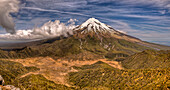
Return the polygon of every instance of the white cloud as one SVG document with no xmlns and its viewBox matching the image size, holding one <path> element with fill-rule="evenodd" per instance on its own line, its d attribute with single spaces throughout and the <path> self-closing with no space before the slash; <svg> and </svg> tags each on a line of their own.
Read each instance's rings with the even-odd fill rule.
<svg viewBox="0 0 170 90">
<path fill-rule="evenodd" d="M 170 19 L 169 17 L 165 16 L 160 16 L 146 15 L 136 15 L 130 14 L 132 15 L 128 14 L 130 15 L 127 14 L 125 15 L 121 15 L 121 16 L 135 18 L 140 18 L 152 20 L 157 20 L 164 19 L 162 20 L 166 19 Z"/>
<path fill-rule="evenodd" d="M 89 15 L 84 14 L 80 13 L 68 12 L 61 11 L 57 10 L 49 10 L 40 8 L 30 7 L 22 7 L 22 9 L 28 9 L 42 11 L 50 12 L 61 13 L 70 14 L 74 15 L 87 16 L 88 18 Z"/>
<path fill-rule="evenodd" d="M 121 0 L 123 1 L 118 2 L 123 4 L 136 5 L 134 6 L 139 5 L 151 5 L 155 7 L 160 7 L 165 8 L 169 6 L 170 5 L 170 1 L 168 0 Z"/>
<path fill-rule="evenodd" d="M 159 12 L 162 14 L 166 14 L 166 10 L 160 10 Z"/>
<path fill-rule="evenodd" d="M 18 12 L 19 8 L 18 4 L 19 6 L 19 1 L 17 0 L 0 0 L 0 26 L 1 26 L 6 29 L 7 32 L 10 33 L 15 33 L 15 23 L 14 25 L 13 19 L 10 14 L 11 13 L 13 13 Z"/>
<path fill-rule="evenodd" d="M 74 21 L 76 21 L 75 19 L 71 19 L 67 22 L 71 24 L 67 25 L 63 24 L 65 23 L 61 23 L 59 22 L 61 21 L 57 20 L 53 22 L 50 21 L 46 23 L 41 27 L 39 28 L 35 28 L 31 30 L 19 30 L 15 33 L 17 34 L 11 34 L 9 33 L 5 34 L 1 34 L 0 37 L 1 40 L 31 40 L 44 39 L 54 37 L 60 36 L 62 35 L 66 37 L 69 35 L 67 34 L 71 35 L 73 34 L 72 30 L 75 26 L 74 23 L 75 25 Z"/>
</svg>

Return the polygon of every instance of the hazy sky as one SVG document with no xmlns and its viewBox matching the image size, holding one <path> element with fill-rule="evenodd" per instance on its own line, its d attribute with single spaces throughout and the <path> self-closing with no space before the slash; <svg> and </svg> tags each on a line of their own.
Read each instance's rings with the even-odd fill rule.
<svg viewBox="0 0 170 90">
<path fill-rule="evenodd" d="M 80 24 L 87 20 L 89 18 L 93 17 L 101 21 L 102 22 L 107 24 L 118 30 L 121 30 L 126 32 L 130 35 L 134 36 L 143 40 L 146 41 L 158 43 L 168 45 L 170 46 L 170 0 L 22 0 L 20 5 L 20 9 L 18 13 L 12 14 L 14 18 L 16 24 L 16 28 L 17 30 L 26 29 L 31 29 L 36 26 L 41 26 L 42 24 L 51 20 L 53 21 L 57 19 L 64 23 L 66 23 L 70 18 L 79 20 L 75 24 Z M 0 33 L 2 34 L 6 33 L 4 29 L 0 28 Z"/>
</svg>

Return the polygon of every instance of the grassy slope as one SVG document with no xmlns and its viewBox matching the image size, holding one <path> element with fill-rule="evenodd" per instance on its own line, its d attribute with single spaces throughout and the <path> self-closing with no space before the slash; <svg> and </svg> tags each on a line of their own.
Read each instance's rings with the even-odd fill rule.
<svg viewBox="0 0 170 90">
<path fill-rule="evenodd" d="M 1 51 L 0 53 L 0 57 L 5 58 L 22 58 L 31 57 L 46 56 L 54 56 L 61 57 L 66 56 L 72 54 L 76 54 L 80 52 L 77 42 L 79 41 L 72 39 L 61 39 L 63 40 L 58 40 L 52 43 L 47 43 L 40 45 L 31 47 L 27 47 L 21 50 L 19 50 L 8 52 L 10 53 L 3 51 L 5 52 Z"/>
<path fill-rule="evenodd" d="M 147 50 L 139 53 L 137 53 L 129 57 L 123 61 L 122 62 L 122 63 L 125 68 L 132 69 L 138 69 L 153 68 L 170 68 L 170 51 L 157 51 L 151 50 Z"/>
<path fill-rule="evenodd" d="M 125 64 L 129 65 L 124 67 L 129 68 L 134 68 L 136 69 L 131 69 L 119 70 L 112 67 L 107 64 L 102 62 L 98 62 L 94 64 L 90 65 L 86 65 L 81 67 L 74 67 L 74 68 L 79 70 L 80 71 L 76 72 L 69 73 L 69 80 L 73 86 L 74 85 L 78 89 L 129 89 L 144 89 L 142 90 L 149 89 L 166 89 L 170 86 L 170 82 L 169 75 L 170 77 L 169 60 L 170 55 L 169 51 L 158 51 L 149 50 L 136 54 L 135 54 L 129 57 L 134 59 L 125 60 L 122 62 L 124 66 Z M 7 84 L 12 84 L 21 88 L 34 89 L 40 88 L 40 87 L 45 90 L 47 89 L 47 88 L 52 90 L 53 89 L 73 89 L 62 85 L 58 85 L 44 78 L 43 76 L 39 75 L 33 75 L 27 76 L 23 78 L 17 78 L 20 76 L 28 72 L 32 71 L 37 70 L 37 68 L 31 67 L 24 67 L 22 64 L 2 60 L 0 62 L 0 73 L 4 78 Z M 135 62 L 138 64 L 131 64 L 131 62 Z M 148 65 L 149 67 L 151 69 L 148 69 Z M 141 63 L 139 62 L 144 62 L 145 63 Z M 153 68 L 157 68 L 158 69 L 153 69 Z"/>
<path fill-rule="evenodd" d="M 119 70 L 114 68 L 110 66 L 105 63 L 99 62 L 96 63 L 92 65 L 88 65 L 80 67 L 73 67 L 80 70 L 78 71 L 80 72 L 73 72 L 68 75 L 70 75 L 70 79 L 69 79 L 72 84 L 78 87 L 78 89 L 105 89 L 103 90 L 112 89 L 122 89 L 120 90 L 129 89 L 144 89 L 142 90 L 151 89 L 167 89 L 167 87 L 170 87 L 170 82 L 169 77 L 170 73 L 169 69 L 159 69 L 161 70 L 151 69 L 133 70 Z"/>
<path fill-rule="evenodd" d="M 21 90 L 25 90 L 23 89 L 30 90 L 39 90 L 37 89 L 46 90 L 64 90 L 62 89 L 69 90 L 73 88 L 69 88 L 63 85 L 56 84 L 53 82 L 48 80 L 41 75 L 31 75 L 21 78 L 20 77 L 20 76 L 25 74 L 29 72 L 33 72 L 39 70 L 38 68 L 32 67 L 24 67 L 22 64 L 10 61 L 2 60 L 0 60 L 0 75 L 2 75 L 2 77 L 3 77 L 5 81 L 5 85 L 13 85 L 17 87 L 21 88 Z"/>
<path fill-rule="evenodd" d="M 120 53 L 128 55 L 130 55 L 147 49 L 151 49 L 146 47 L 138 45 L 138 44 L 126 41 L 127 40 L 123 40 L 112 38 L 104 38 L 101 46 L 100 42 L 102 41 L 94 37 L 87 36 L 85 39 L 81 39 L 82 42 L 82 46 L 80 40 L 80 39 L 75 37 L 70 37 L 54 41 L 49 43 L 47 40 L 47 42 L 36 46 L 28 47 L 22 48 L 24 49 L 8 52 L 4 51 L 0 51 L 0 57 L 3 58 L 23 58 L 32 57 L 45 56 L 49 56 L 57 58 L 62 57 L 67 57 L 71 56 L 76 55 L 86 52 L 94 54 L 95 58 L 96 56 L 100 58 L 108 54 L 108 53 L 112 53 L 116 54 L 116 53 L 120 54 Z M 104 48 L 104 46 L 109 46 L 106 48 Z M 81 45 L 82 49 L 80 47 Z M 110 51 L 109 49 L 110 47 Z"/>
<path fill-rule="evenodd" d="M 48 80 L 41 75 L 31 75 L 27 76 L 23 78 L 21 78 L 17 80 L 18 84 L 15 85 L 19 87 L 22 89 L 24 89 L 24 88 L 28 90 L 41 90 L 39 89 L 44 90 L 71 90 L 75 88 L 70 88 L 66 86 L 62 85 L 56 84 L 53 82 Z"/>
<path fill-rule="evenodd" d="M 24 67 L 22 64 L 14 62 L 4 60 L 0 60 L 0 76 L 1 74 L 4 79 L 6 84 L 11 84 L 15 83 L 15 79 L 22 75 L 26 73 L 31 72 L 38 70 L 40 69 L 33 67 Z"/>
</svg>

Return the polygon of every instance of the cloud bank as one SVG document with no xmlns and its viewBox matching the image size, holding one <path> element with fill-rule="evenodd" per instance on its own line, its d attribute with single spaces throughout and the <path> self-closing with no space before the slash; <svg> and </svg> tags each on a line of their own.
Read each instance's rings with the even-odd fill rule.
<svg viewBox="0 0 170 90">
<path fill-rule="evenodd" d="M 75 23 L 76 19 L 70 19 L 66 24 L 62 23 L 58 20 L 53 21 L 55 22 L 50 21 L 46 23 L 41 27 L 39 28 L 35 28 L 31 30 L 17 30 L 15 34 L 11 34 L 9 33 L 5 34 L 1 34 L 0 37 L 1 40 L 37 40 L 49 38 L 60 36 L 68 37 L 66 36 L 70 35 L 74 34 L 73 33 L 72 29 L 75 28 Z"/>
<path fill-rule="evenodd" d="M 19 1 L 17 0 L 0 0 L 0 26 L 1 26 L 6 29 L 6 32 L 14 34 L 12 33 L 15 33 L 15 25 L 11 16 L 10 13 L 13 13 L 18 12 L 19 8 L 18 4 L 19 6 Z"/>
</svg>

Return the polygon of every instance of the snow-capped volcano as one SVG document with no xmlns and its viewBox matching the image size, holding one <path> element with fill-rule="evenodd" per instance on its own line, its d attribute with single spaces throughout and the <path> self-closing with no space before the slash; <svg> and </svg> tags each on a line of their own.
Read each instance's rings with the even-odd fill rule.
<svg viewBox="0 0 170 90">
<path fill-rule="evenodd" d="M 82 34 L 87 34 L 89 32 L 102 33 L 103 32 L 107 33 L 105 32 L 114 32 L 115 30 L 111 28 L 111 26 L 105 24 L 100 22 L 100 21 L 94 18 L 91 18 L 89 19 L 85 22 L 79 26 L 74 29 L 74 31 L 82 32 L 80 33 Z"/>
<path fill-rule="evenodd" d="M 91 18 L 89 19 L 82 24 L 73 29 L 74 35 L 79 38 L 84 38 L 89 35 L 92 37 L 96 37 L 100 39 L 103 38 L 113 38 L 122 39 L 134 42 L 140 42 L 140 39 L 136 38 L 132 36 L 128 35 L 127 34 L 120 31 L 114 29 L 110 26 L 105 24 L 94 18 Z"/>
</svg>

